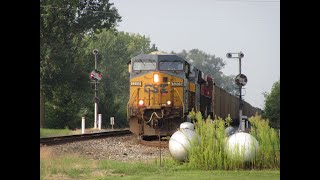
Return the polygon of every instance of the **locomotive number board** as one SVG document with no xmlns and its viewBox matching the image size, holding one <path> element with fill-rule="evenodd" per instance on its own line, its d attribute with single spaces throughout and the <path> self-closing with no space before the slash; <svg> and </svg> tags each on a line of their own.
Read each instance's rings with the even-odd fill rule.
<svg viewBox="0 0 320 180">
<path fill-rule="evenodd" d="M 183 82 L 172 82 L 172 84 L 170 85 L 175 86 L 183 86 Z"/>
<path fill-rule="evenodd" d="M 131 84 L 131 86 L 141 86 L 142 82 L 141 84 L 141 81 L 132 81 Z"/>
</svg>

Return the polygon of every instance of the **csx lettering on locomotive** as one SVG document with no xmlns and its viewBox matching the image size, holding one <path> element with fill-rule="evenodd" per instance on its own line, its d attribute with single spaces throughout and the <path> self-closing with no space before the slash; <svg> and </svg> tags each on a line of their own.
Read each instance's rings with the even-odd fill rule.
<svg viewBox="0 0 320 180">
<path fill-rule="evenodd" d="M 146 84 L 144 87 L 144 92 L 148 93 L 150 92 L 154 93 L 158 93 L 160 88 L 160 93 L 168 93 L 167 89 L 166 91 L 166 86 L 168 86 L 168 84 L 160 84 L 159 87 L 157 85 L 153 84 Z"/>
</svg>

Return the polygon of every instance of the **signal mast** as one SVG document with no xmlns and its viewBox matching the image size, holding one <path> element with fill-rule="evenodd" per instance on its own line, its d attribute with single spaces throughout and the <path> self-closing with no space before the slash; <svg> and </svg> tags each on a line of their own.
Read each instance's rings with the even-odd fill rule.
<svg viewBox="0 0 320 180">
<path fill-rule="evenodd" d="M 96 48 L 95 50 L 94 48 L 93 53 L 95 56 L 95 68 L 90 74 L 90 79 L 94 82 L 95 86 L 94 92 L 95 90 L 94 97 L 94 103 L 95 101 L 94 105 L 95 109 L 94 114 L 94 127 L 96 130 L 97 126 L 97 121 L 98 115 L 97 117 L 98 111 L 98 106 L 99 98 L 97 96 L 98 88 L 97 90 L 97 86 L 98 80 L 99 82 L 102 78 L 102 74 L 101 72 L 97 70 L 97 55 L 99 52 Z"/>
<path fill-rule="evenodd" d="M 239 95 L 239 129 L 241 131 L 245 131 L 245 123 L 242 116 L 242 110 L 243 106 L 242 97 L 242 87 L 246 85 L 247 83 L 247 77 L 243 74 L 241 74 L 241 58 L 245 57 L 244 56 L 244 55 L 241 51 L 238 53 L 227 53 L 227 58 L 238 58 L 239 60 L 239 73 L 235 78 L 235 83 L 238 85 L 240 94 Z M 236 56 L 233 56 L 234 55 Z"/>
</svg>

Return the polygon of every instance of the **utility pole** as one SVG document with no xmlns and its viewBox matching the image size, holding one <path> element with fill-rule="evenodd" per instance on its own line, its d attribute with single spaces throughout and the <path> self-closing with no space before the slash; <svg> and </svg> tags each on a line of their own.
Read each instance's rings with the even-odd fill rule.
<svg viewBox="0 0 320 180">
<path fill-rule="evenodd" d="M 244 55 L 241 51 L 238 53 L 227 53 L 227 58 L 238 58 L 239 62 L 239 73 L 236 77 L 235 79 L 235 83 L 239 86 L 239 130 L 241 131 L 245 131 L 245 123 L 242 117 L 242 110 L 243 106 L 242 97 L 242 86 L 245 86 L 247 82 L 247 77 L 243 74 L 241 74 L 241 58 L 245 57 L 244 56 Z M 235 57 L 233 56 L 234 54 L 235 56 Z"/>
</svg>

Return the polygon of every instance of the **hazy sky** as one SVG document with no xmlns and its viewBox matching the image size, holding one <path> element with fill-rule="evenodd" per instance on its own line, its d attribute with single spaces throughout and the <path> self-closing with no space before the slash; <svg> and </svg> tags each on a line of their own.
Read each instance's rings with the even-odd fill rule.
<svg viewBox="0 0 320 180">
<path fill-rule="evenodd" d="M 239 72 L 239 63 L 237 59 L 230 59 L 226 58 L 226 53 L 243 51 L 244 55 L 242 62 L 242 74 L 246 75 L 248 79 L 247 85 L 243 91 L 245 100 L 252 105 L 262 109 L 264 106 L 264 101 L 263 92 L 270 92 L 274 82 L 280 79 L 280 1 L 274 0 L 202 0 L 198 1 L 192 0 L 110 0 L 112 1 L 122 17 L 122 22 L 119 23 L 118 30 L 145 35 L 151 39 L 151 43 L 155 43 L 159 50 L 169 52 L 171 51 L 180 52 L 184 49 L 189 50 L 196 48 L 215 56 L 222 58 L 227 63 L 223 71 L 226 75 L 237 75 Z"/>
</svg>

